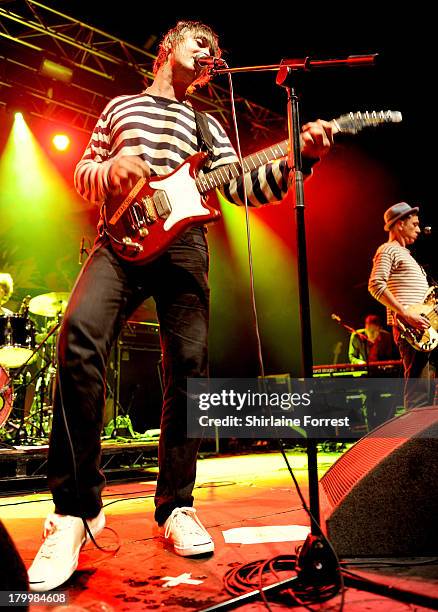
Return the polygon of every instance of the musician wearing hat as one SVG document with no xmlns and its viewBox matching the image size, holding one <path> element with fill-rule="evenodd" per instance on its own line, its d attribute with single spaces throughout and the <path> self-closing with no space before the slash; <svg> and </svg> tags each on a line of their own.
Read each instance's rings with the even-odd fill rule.
<svg viewBox="0 0 438 612">
<path fill-rule="evenodd" d="M 425 336 L 424 331 L 431 328 L 431 322 L 425 314 L 430 308 L 416 308 L 415 305 L 423 303 L 429 290 L 429 283 L 425 272 L 411 254 L 408 247 L 414 243 L 421 232 L 418 215 L 419 207 L 411 207 L 407 202 L 400 202 L 390 207 L 384 214 L 384 230 L 389 233 L 388 241 L 378 248 L 374 257 L 372 270 L 369 280 L 368 288 L 372 296 L 387 307 L 387 323 L 393 327 L 394 340 L 398 346 L 403 363 L 406 382 L 405 389 L 405 407 L 410 408 L 431 405 L 435 398 L 435 379 L 438 357 L 438 349 L 430 350 L 427 342 L 416 345 L 416 339 Z"/>
<path fill-rule="evenodd" d="M 0 273 L 0 315 L 9 315 L 13 314 L 12 311 L 4 307 L 4 304 L 8 302 L 13 292 L 13 280 L 12 276 L 8 273 Z"/>
</svg>

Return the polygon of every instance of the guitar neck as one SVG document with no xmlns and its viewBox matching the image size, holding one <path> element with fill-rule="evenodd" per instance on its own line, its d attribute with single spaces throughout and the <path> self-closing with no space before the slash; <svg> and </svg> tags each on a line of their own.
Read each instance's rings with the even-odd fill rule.
<svg viewBox="0 0 438 612">
<path fill-rule="evenodd" d="M 263 149 L 243 158 L 243 170 L 238 162 L 220 167 L 197 178 L 196 183 L 200 193 L 204 193 L 228 183 L 234 178 L 239 177 L 242 173 L 248 173 L 272 161 L 286 156 L 288 152 L 288 140 L 284 140 L 274 145 Z M 374 127 L 386 123 L 397 123 L 402 120 L 402 116 L 400 112 L 396 111 L 367 111 L 363 113 L 359 111 L 355 113 L 349 113 L 333 119 L 329 122 L 332 128 L 332 134 L 339 132 L 354 134 L 366 127 Z"/>
</svg>

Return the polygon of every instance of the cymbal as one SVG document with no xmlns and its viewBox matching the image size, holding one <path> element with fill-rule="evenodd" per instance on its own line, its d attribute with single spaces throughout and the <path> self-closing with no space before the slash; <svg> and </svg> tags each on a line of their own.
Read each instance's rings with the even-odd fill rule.
<svg viewBox="0 0 438 612">
<path fill-rule="evenodd" d="M 40 315 L 53 318 L 54 317 L 65 312 L 68 300 L 70 294 L 67 292 L 50 292 L 52 293 L 43 294 L 32 298 L 29 303 L 29 311 L 34 314 Z"/>
</svg>

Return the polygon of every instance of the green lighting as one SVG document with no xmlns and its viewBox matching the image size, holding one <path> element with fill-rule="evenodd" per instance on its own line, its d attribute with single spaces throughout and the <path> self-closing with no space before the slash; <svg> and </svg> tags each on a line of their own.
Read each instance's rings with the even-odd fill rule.
<svg viewBox="0 0 438 612">
<path fill-rule="evenodd" d="M 81 235 L 88 230 L 80 199 L 51 163 L 31 131 L 22 115 L 17 114 L 0 161 L 0 181 L 2 188 L 0 203 L 2 223 L 0 230 L 0 265 L 6 265 L 13 273 L 17 296 L 24 291 L 35 294 L 51 290 L 69 291 L 78 272 L 77 251 Z"/>
<path fill-rule="evenodd" d="M 17 145 L 20 143 L 25 143 L 28 139 L 29 130 L 28 129 L 22 113 L 17 111 L 14 115 L 14 125 L 13 129 L 14 139 Z"/>
<path fill-rule="evenodd" d="M 249 209 L 254 272 L 254 280 L 256 300 L 263 347 L 269 357 L 264 365 L 271 363 L 269 370 L 285 372 L 295 370 L 299 362 L 299 353 L 296 339 L 299 332 L 298 323 L 298 296 L 295 278 L 295 258 L 285 245 L 268 225 L 261 219 L 261 215 L 268 215 L 272 207 L 265 210 Z M 230 241 L 233 254 L 239 273 L 243 295 L 243 300 L 247 301 L 247 316 L 251 318 L 249 299 L 249 272 L 247 238 L 244 208 L 225 204 L 222 209 L 224 221 Z"/>
<path fill-rule="evenodd" d="M 297 283 L 297 264 L 295 252 L 295 232 L 294 221 L 288 208 L 284 206 L 271 205 L 257 209 L 250 208 L 249 212 L 254 270 L 254 283 L 259 322 L 263 349 L 266 357 L 267 373 L 290 372 L 300 373 L 301 351 L 298 284 Z M 237 268 L 241 290 L 242 307 L 247 313 L 247 319 L 251 317 L 249 297 L 249 272 L 247 238 L 244 208 L 224 203 L 222 198 L 222 213 L 234 261 Z M 312 283 L 310 276 L 309 287 L 311 299 L 312 336 L 314 351 L 314 363 L 321 363 L 319 355 L 324 355 L 335 340 L 335 336 L 329 329 L 327 314 L 329 308 L 324 297 Z M 275 225 L 290 226 L 290 241 L 286 242 L 277 233 Z"/>
</svg>

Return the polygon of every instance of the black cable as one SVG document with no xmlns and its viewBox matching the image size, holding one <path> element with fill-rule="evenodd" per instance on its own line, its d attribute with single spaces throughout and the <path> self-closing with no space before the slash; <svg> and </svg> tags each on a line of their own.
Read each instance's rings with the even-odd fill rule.
<svg viewBox="0 0 438 612">
<path fill-rule="evenodd" d="M 434 557 L 423 561 L 408 561 L 404 562 L 400 561 L 378 561 L 380 560 L 372 561 L 365 561 L 367 560 L 359 561 L 351 561 L 341 560 L 341 564 L 342 568 L 346 570 L 349 566 L 358 567 L 369 567 L 373 568 L 386 567 L 409 567 L 424 566 L 438 564 L 438 557 Z"/>
<path fill-rule="evenodd" d="M 236 113 L 234 95 L 232 75 L 228 73 L 233 125 L 236 139 L 236 149 L 241 169 L 244 209 L 245 207 L 245 217 L 247 240 L 248 260 L 249 268 L 250 294 L 253 319 L 257 345 L 257 351 L 260 375 L 264 378 L 265 374 L 263 355 L 255 294 L 254 277 L 253 261 L 249 212 L 248 198 L 245 179 L 245 171 L 241 149 L 239 132 Z M 226 63 L 223 65 L 228 68 Z"/>
<path fill-rule="evenodd" d="M 18 506 L 26 504 L 31 504 L 38 503 L 49 502 L 53 501 L 52 498 L 44 498 L 46 499 L 34 500 L 30 500 L 11 503 L 4 504 L 0 504 L 0 508 L 8 507 L 13 506 Z M 137 497 L 124 497 L 113 501 L 128 501 L 132 499 L 146 499 L 154 497 L 155 493 L 151 493 L 150 495 L 139 496 L 135 493 L 132 493 L 132 495 L 137 495 Z M 113 495 L 109 496 L 102 496 L 104 500 L 107 497 L 112 497 Z M 105 507 L 114 502 L 110 502 L 103 507 Z M 126 494 L 123 495 L 131 495 L 130 493 Z M 116 495 L 118 494 L 113 494 Z"/>
<path fill-rule="evenodd" d="M 124 492 L 122 497 L 103 506 L 105 507 L 118 501 L 128 501 L 132 499 L 147 499 L 155 496 L 155 488 L 154 492 L 148 495 L 137 495 L 144 492 L 142 491 Z M 0 504 L 0 508 L 5 507 L 37 503 L 48 502 L 53 501 L 51 497 L 37 500 L 26 500 L 17 502 L 13 502 L 4 504 Z M 206 487 L 213 488 L 236 485 L 236 482 L 232 481 L 224 481 L 226 482 L 212 483 L 203 483 L 194 487 L 195 489 L 206 488 Z M 103 500 L 104 499 L 121 495 L 122 493 L 110 493 L 102 495 Z M 33 494 L 44 493 L 48 490 L 46 489 L 38 491 L 33 491 Z M 137 497 L 126 497 L 127 495 L 135 496 Z"/>
<path fill-rule="evenodd" d="M 235 597 L 262 588 L 263 574 L 273 574 L 277 580 L 280 578 L 277 572 L 294 572 L 297 558 L 296 555 L 281 555 L 268 560 L 260 560 L 248 563 L 228 570 L 223 579 L 226 590 Z M 298 580 L 293 584 L 293 588 L 289 588 L 283 592 L 288 594 L 292 599 L 294 604 L 302 606 L 313 612 L 313 608 L 310 607 L 311 604 L 317 604 L 332 598 L 339 590 L 339 585 L 334 583 L 326 585 L 306 585 Z M 267 596 L 261 591 L 262 599 Z M 270 604 L 264 601 L 265 605 Z"/>
</svg>

